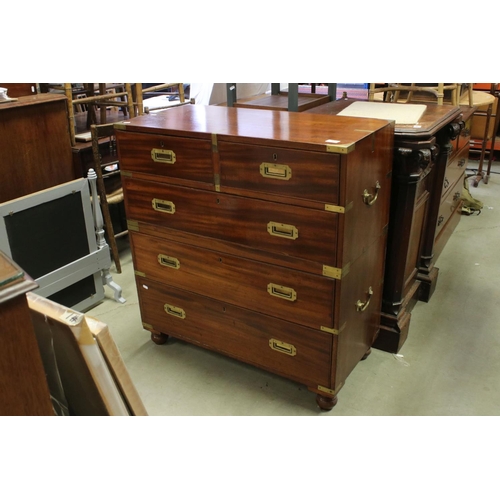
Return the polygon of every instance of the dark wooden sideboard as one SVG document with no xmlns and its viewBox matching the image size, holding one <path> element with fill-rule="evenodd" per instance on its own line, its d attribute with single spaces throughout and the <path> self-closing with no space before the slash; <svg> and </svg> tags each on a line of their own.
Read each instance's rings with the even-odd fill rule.
<svg viewBox="0 0 500 500">
<path fill-rule="evenodd" d="M 437 259 L 460 219 L 461 209 L 460 195 L 467 161 L 469 144 L 471 108 L 426 103 L 426 109 L 416 125 L 395 125 L 394 155 L 391 204 L 382 308 L 382 326 L 374 347 L 394 353 L 398 352 L 407 338 L 411 316 L 411 311 L 418 300 L 428 301 L 434 292 L 438 277 L 438 269 L 435 264 Z M 351 104 L 353 100 L 347 99 L 332 102 L 304 112 L 306 113 L 335 115 Z"/>
<path fill-rule="evenodd" d="M 36 95 L 19 97 L 16 102 L 0 103 L 0 170 L 2 174 L 0 185 L 0 203 L 21 197 L 75 179 L 71 148 L 66 97 L 54 94 L 38 94 Z"/>
<path fill-rule="evenodd" d="M 48 386 L 34 328 L 31 319 L 26 293 L 37 288 L 37 284 L 28 276 L 10 259 L 0 251 L 0 339 L 1 343 L 0 356 L 0 415 L 7 416 L 25 416 L 54 415 Z"/>
<path fill-rule="evenodd" d="M 348 375 L 367 354 L 379 331 L 383 273 L 389 213 L 394 127 L 391 121 L 308 115 L 283 111 L 194 105 L 179 107 L 154 115 L 145 115 L 115 125 L 130 237 L 143 326 L 152 333 L 152 340 L 163 344 L 170 335 L 225 354 L 304 384 L 315 394 L 319 407 L 331 410 Z"/>
</svg>

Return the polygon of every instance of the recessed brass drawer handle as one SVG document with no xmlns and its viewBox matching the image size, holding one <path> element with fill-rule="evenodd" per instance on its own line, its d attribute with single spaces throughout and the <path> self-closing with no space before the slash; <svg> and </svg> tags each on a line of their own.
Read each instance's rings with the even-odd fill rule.
<svg viewBox="0 0 500 500">
<path fill-rule="evenodd" d="M 157 211 L 170 214 L 174 214 L 175 212 L 175 205 L 173 202 L 154 198 L 152 201 L 152 206 L 155 211 Z"/>
<path fill-rule="evenodd" d="M 172 150 L 168 150 L 153 148 L 151 151 L 151 156 L 154 162 L 158 162 L 162 163 L 173 164 L 176 162 L 176 155 Z"/>
<path fill-rule="evenodd" d="M 180 261 L 176 258 L 161 254 L 158 255 L 158 260 L 159 264 L 163 266 L 168 267 L 175 269 L 179 269 L 180 267 Z"/>
<path fill-rule="evenodd" d="M 292 177 L 292 172 L 291 168 L 287 165 L 267 163 L 265 162 L 260 165 L 260 173 L 263 177 L 267 178 L 271 178 L 284 180 L 288 180 Z"/>
<path fill-rule="evenodd" d="M 291 344 L 287 343 L 274 339 L 270 339 L 269 342 L 269 346 L 274 350 L 291 356 L 295 356 L 296 354 L 296 347 Z"/>
<path fill-rule="evenodd" d="M 362 195 L 364 203 L 370 206 L 374 204 L 378 197 L 379 192 L 381 188 L 379 181 L 377 181 L 375 187 L 375 194 L 369 194 L 367 190 L 365 188 L 363 195 Z"/>
<path fill-rule="evenodd" d="M 294 226 L 281 223 L 274 222 L 270 221 L 267 226 L 268 233 L 274 236 L 276 236 L 296 240 L 298 237 L 298 229 Z"/>
<path fill-rule="evenodd" d="M 182 308 L 178 307 L 168 304 L 164 304 L 164 309 L 166 313 L 173 316 L 181 319 L 185 319 L 186 315 L 185 311 Z"/>
<path fill-rule="evenodd" d="M 368 297 L 367 299 L 364 303 L 360 300 L 359 299 L 356 303 L 356 310 L 360 312 L 362 312 L 366 310 L 370 302 L 371 298 L 373 294 L 373 290 L 371 286 L 370 286 L 367 293 Z"/>
<path fill-rule="evenodd" d="M 268 283 L 267 290 L 270 295 L 276 297 L 286 300 L 290 301 L 294 301 L 297 299 L 297 295 L 296 291 L 292 288 L 287 287 L 272 283 Z"/>
</svg>

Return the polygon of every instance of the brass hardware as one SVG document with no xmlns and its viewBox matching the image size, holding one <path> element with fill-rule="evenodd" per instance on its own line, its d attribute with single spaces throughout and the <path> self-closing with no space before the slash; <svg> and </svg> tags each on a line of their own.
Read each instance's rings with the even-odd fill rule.
<svg viewBox="0 0 500 500">
<path fill-rule="evenodd" d="M 296 347 L 291 344 L 287 343 L 274 339 L 270 339 L 269 342 L 269 346 L 274 350 L 291 356 L 295 356 L 296 354 Z"/>
<path fill-rule="evenodd" d="M 143 322 L 142 324 L 143 328 L 147 329 L 148 330 L 153 330 L 153 326 L 150 324 Z"/>
<path fill-rule="evenodd" d="M 322 393 L 323 392 L 327 393 L 331 395 L 335 395 L 335 391 L 333 390 L 320 385 L 318 385 L 318 391 L 319 389 Z"/>
<path fill-rule="evenodd" d="M 296 227 L 292 225 L 289 225 L 270 221 L 267 226 L 267 229 L 270 235 L 291 239 L 296 240 L 298 237 L 298 231 Z"/>
<path fill-rule="evenodd" d="M 180 261 L 176 258 L 161 254 L 158 255 L 158 260 L 159 264 L 163 266 L 168 267 L 175 269 L 179 269 L 180 267 Z"/>
<path fill-rule="evenodd" d="M 337 213 L 345 213 L 345 208 L 343 207 L 329 204 L 325 204 L 325 211 L 327 211 Z"/>
<path fill-rule="evenodd" d="M 212 152 L 217 153 L 218 151 L 218 145 L 217 138 L 217 134 L 213 133 L 211 134 L 212 148 Z"/>
<path fill-rule="evenodd" d="M 378 194 L 381 188 L 379 181 L 377 181 L 375 187 L 375 194 L 373 195 L 369 194 L 367 190 L 365 188 L 363 195 L 362 195 L 364 203 L 370 206 L 374 204 L 378 197 Z"/>
<path fill-rule="evenodd" d="M 152 201 L 152 206 L 155 211 L 157 211 L 170 214 L 174 214 L 175 212 L 175 205 L 173 202 L 154 198 Z"/>
<path fill-rule="evenodd" d="M 292 176 L 292 172 L 291 168 L 287 165 L 275 164 L 263 162 L 260 166 L 260 173 L 263 177 L 267 178 L 271 178 L 283 180 L 289 180 Z"/>
<path fill-rule="evenodd" d="M 176 157 L 175 153 L 171 150 L 167 150 L 163 149 L 153 148 L 151 151 L 151 156 L 154 162 L 173 164 L 176 162 Z"/>
<path fill-rule="evenodd" d="M 118 123 L 114 123 L 114 129 L 122 130 L 126 130 L 126 126 L 125 123 L 121 122 L 116 122 Z"/>
<path fill-rule="evenodd" d="M 127 226 L 128 230 L 133 231 L 139 231 L 139 222 L 134 220 L 127 220 Z"/>
<path fill-rule="evenodd" d="M 466 160 L 467 159 L 463 158 L 461 159 L 460 159 L 458 163 L 458 167 L 460 168 L 464 166 L 466 162 Z"/>
<path fill-rule="evenodd" d="M 368 297 L 367 299 L 364 303 L 359 300 L 356 303 L 356 309 L 358 312 L 362 312 L 366 310 L 370 302 L 371 298 L 373 294 L 373 290 L 371 286 L 370 286 L 367 293 Z"/>
<path fill-rule="evenodd" d="M 168 314 L 176 317 L 181 319 L 185 319 L 186 315 L 185 311 L 182 308 L 178 307 L 168 304 L 164 304 L 164 311 Z"/>
<path fill-rule="evenodd" d="M 214 179 L 215 191 L 220 192 L 220 174 L 214 174 Z"/>
<path fill-rule="evenodd" d="M 144 277 L 145 279 L 146 275 L 144 272 L 143 272 L 136 270 L 135 269 L 134 274 L 137 276 Z"/>
<path fill-rule="evenodd" d="M 297 299 L 297 294 L 294 289 L 273 283 L 269 283 L 267 287 L 268 293 L 272 296 L 280 298 L 285 300 L 294 301 Z"/>
<path fill-rule="evenodd" d="M 350 263 L 348 263 L 342 269 L 330 266 L 324 265 L 323 266 L 323 275 L 329 277 L 340 280 L 348 274 L 350 269 Z"/>
<path fill-rule="evenodd" d="M 348 154 L 349 153 L 355 150 L 355 143 L 352 143 L 348 144 L 326 145 L 326 151 L 332 153 Z"/>
<path fill-rule="evenodd" d="M 322 326 L 321 325 L 320 330 L 330 334 L 337 335 L 339 334 L 339 330 Z"/>
<path fill-rule="evenodd" d="M 132 176 L 132 172 L 124 170 L 120 170 L 120 173 L 122 177 L 127 177 L 131 178 Z"/>
</svg>

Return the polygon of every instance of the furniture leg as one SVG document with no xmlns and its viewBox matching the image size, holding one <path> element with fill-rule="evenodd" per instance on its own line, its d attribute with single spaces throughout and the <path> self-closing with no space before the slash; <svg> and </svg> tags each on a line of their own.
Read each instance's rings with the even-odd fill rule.
<svg viewBox="0 0 500 500">
<path fill-rule="evenodd" d="M 337 404 L 338 400 L 337 396 L 330 397 L 319 394 L 317 394 L 316 398 L 316 402 L 322 411 L 329 411 Z"/>
<path fill-rule="evenodd" d="M 122 288 L 114 281 L 112 276 L 110 273 L 109 269 L 103 269 L 102 276 L 103 284 L 109 286 L 114 292 L 114 301 L 121 303 L 125 303 L 126 299 L 122 295 Z"/>
<path fill-rule="evenodd" d="M 366 360 L 367 358 L 371 353 L 371 348 L 369 348 L 366 352 L 361 359 L 362 360 Z"/>
<path fill-rule="evenodd" d="M 166 343 L 168 340 L 169 336 L 166 334 L 154 330 L 152 331 L 151 332 L 151 339 L 154 343 L 158 345 L 162 345 Z"/>
</svg>

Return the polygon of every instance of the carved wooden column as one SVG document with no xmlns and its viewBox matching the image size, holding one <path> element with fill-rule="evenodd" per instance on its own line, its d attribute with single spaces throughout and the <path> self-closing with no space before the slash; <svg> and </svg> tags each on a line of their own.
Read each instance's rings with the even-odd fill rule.
<svg viewBox="0 0 500 500">
<path fill-rule="evenodd" d="M 426 141 L 412 142 L 401 141 L 399 147 L 395 149 L 394 156 L 391 207 L 391 219 L 389 224 L 381 324 L 381 329 L 374 347 L 391 352 L 397 352 L 407 338 L 410 320 L 410 312 L 417 300 L 420 283 L 417 278 L 421 252 L 421 237 L 425 223 L 430 193 L 429 180 L 438 149 L 435 144 L 435 138 Z"/>
<path fill-rule="evenodd" d="M 436 140 L 439 150 L 432 173 L 433 178 L 432 183 L 434 187 L 432 191 L 429 203 L 429 210 L 428 219 L 423 237 L 421 254 L 418 277 L 421 283 L 419 294 L 419 299 L 425 302 L 429 301 L 436 287 L 437 280 L 439 269 L 435 266 L 434 247 L 437 229 L 439 225 L 438 219 L 442 190 L 445 179 L 446 170 L 453 147 L 452 142 L 457 138 L 464 126 L 464 121 L 457 121 L 449 124 L 441 129 L 436 135 Z"/>
</svg>

